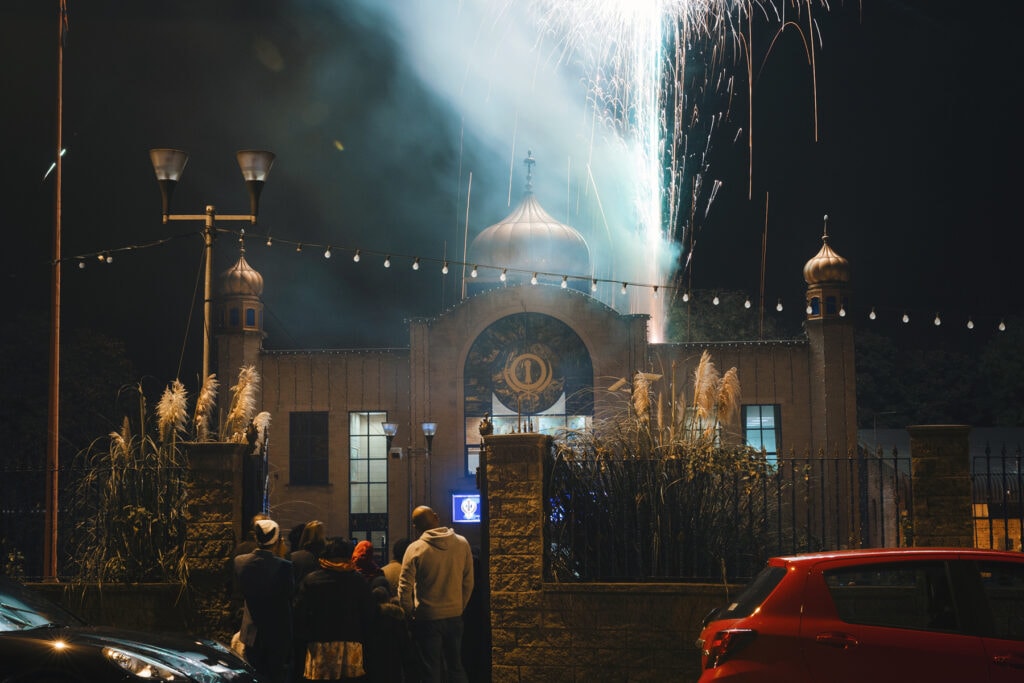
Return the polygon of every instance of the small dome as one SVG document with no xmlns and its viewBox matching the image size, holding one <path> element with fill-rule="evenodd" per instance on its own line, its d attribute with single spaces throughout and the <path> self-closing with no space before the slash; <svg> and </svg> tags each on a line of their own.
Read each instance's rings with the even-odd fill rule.
<svg viewBox="0 0 1024 683">
<path fill-rule="evenodd" d="M 243 252 L 236 264 L 222 273 L 220 279 L 220 291 L 223 296 L 261 296 L 263 291 L 263 277 L 247 263 Z"/>
<path fill-rule="evenodd" d="M 848 261 L 833 250 L 828 244 L 828 237 L 827 232 L 822 237 L 823 245 L 819 252 L 805 264 L 803 271 L 805 282 L 809 285 L 828 283 L 848 283 L 850 279 L 850 267 Z"/>
<path fill-rule="evenodd" d="M 534 161 L 531 152 L 527 159 L 528 179 L 525 195 L 519 205 L 503 220 L 487 228 L 474 239 L 469 250 L 469 262 L 494 268 L 480 268 L 479 282 L 498 282 L 503 268 L 508 268 L 508 278 L 521 281 L 535 272 L 588 277 L 591 273 L 589 248 L 585 239 L 577 230 L 554 219 L 541 206 L 532 192 L 532 166 Z"/>
</svg>

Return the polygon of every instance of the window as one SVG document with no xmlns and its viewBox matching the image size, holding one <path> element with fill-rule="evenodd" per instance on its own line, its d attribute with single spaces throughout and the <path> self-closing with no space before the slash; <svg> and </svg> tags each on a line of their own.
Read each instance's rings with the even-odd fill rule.
<svg viewBox="0 0 1024 683">
<path fill-rule="evenodd" d="M 291 412 L 289 418 L 289 467 L 290 485 L 328 485 L 328 454 L 329 450 L 328 427 L 328 412 Z"/>
<path fill-rule="evenodd" d="M 1004 562 L 980 562 L 979 567 L 983 587 L 993 619 L 992 637 L 1024 641 L 1024 564 Z"/>
<path fill-rule="evenodd" d="M 944 561 L 910 562 L 856 566 L 824 571 L 824 579 L 835 603 L 839 617 L 845 622 L 879 626 L 928 630 L 958 631 L 960 622 Z"/>
<path fill-rule="evenodd" d="M 745 443 L 749 446 L 765 453 L 768 463 L 773 465 L 777 462 L 779 442 L 779 432 L 781 424 L 780 405 L 743 405 L 742 410 L 744 435 Z"/>
<path fill-rule="evenodd" d="M 256 327 L 256 313 L 255 309 L 251 308 L 247 308 L 245 312 L 245 325 L 248 327 Z"/>
<path fill-rule="evenodd" d="M 381 425 L 388 420 L 386 412 L 354 411 L 349 413 L 349 459 L 350 521 L 353 529 L 368 533 L 386 530 L 386 519 L 388 510 L 387 481 L 388 460 L 387 441 Z"/>
</svg>

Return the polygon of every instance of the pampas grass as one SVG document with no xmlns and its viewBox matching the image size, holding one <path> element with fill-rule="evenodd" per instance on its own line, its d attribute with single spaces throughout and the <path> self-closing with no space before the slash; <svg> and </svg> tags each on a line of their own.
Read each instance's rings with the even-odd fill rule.
<svg viewBox="0 0 1024 683">
<path fill-rule="evenodd" d="M 233 443 L 244 443 L 247 430 L 256 411 L 256 398 L 259 386 L 260 376 L 253 365 L 241 367 L 237 384 L 231 387 L 233 398 L 222 433 L 225 441 Z"/>
<path fill-rule="evenodd" d="M 210 425 L 214 409 L 216 405 L 216 400 L 219 383 L 215 374 L 210 374 L 205 380 L 196 401 L 193 422 L 196 441 L 204 442 L 210 440 Z"/>
</svg>

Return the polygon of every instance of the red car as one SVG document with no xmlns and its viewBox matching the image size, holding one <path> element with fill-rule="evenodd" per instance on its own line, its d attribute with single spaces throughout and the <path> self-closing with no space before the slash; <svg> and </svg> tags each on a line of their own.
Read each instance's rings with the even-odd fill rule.
<svg viewBox="0 0 1024 683">
<path fill-rule="evenodd" d="M 916 548 L 842 551 L 773 558 L 751 584 L 730 603 L 705 617 L 697 644 L 701 651 L 702 674 L 699 682 L 720 681 L 864 683 L 965 681 L 997 683 L 1024 681 L 1024 553 L 948 548 Z"/>
</svg>

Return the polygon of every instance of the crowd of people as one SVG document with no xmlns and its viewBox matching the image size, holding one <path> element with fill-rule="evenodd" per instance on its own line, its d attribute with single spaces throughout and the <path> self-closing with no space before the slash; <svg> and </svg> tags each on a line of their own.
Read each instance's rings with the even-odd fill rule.
<svg viewBox="0 0 1024 683">
<path fill-rule="evenodd" d="M 463 616 L 474 588 L 473 558 L 467 539 L 441 524 L 436 512 L 424 505 L 413 511 L 412 520 L 417 539 L 400 539 L 393 544 L 391 560 L 380 567 L 371 541 L 328 537 L 324 523 L 316 519 L 290 529 L 285 539 L 278 524 L 264 514 L 253 517 L 250 536 L 238 545 L 228 568 L 240 613 L 233 646 L 249 661 L 262 679 L 275 683 L 334 680 L 350 680 L 389 683 L 468 681 L 462 662 Z"/>
</svg>

